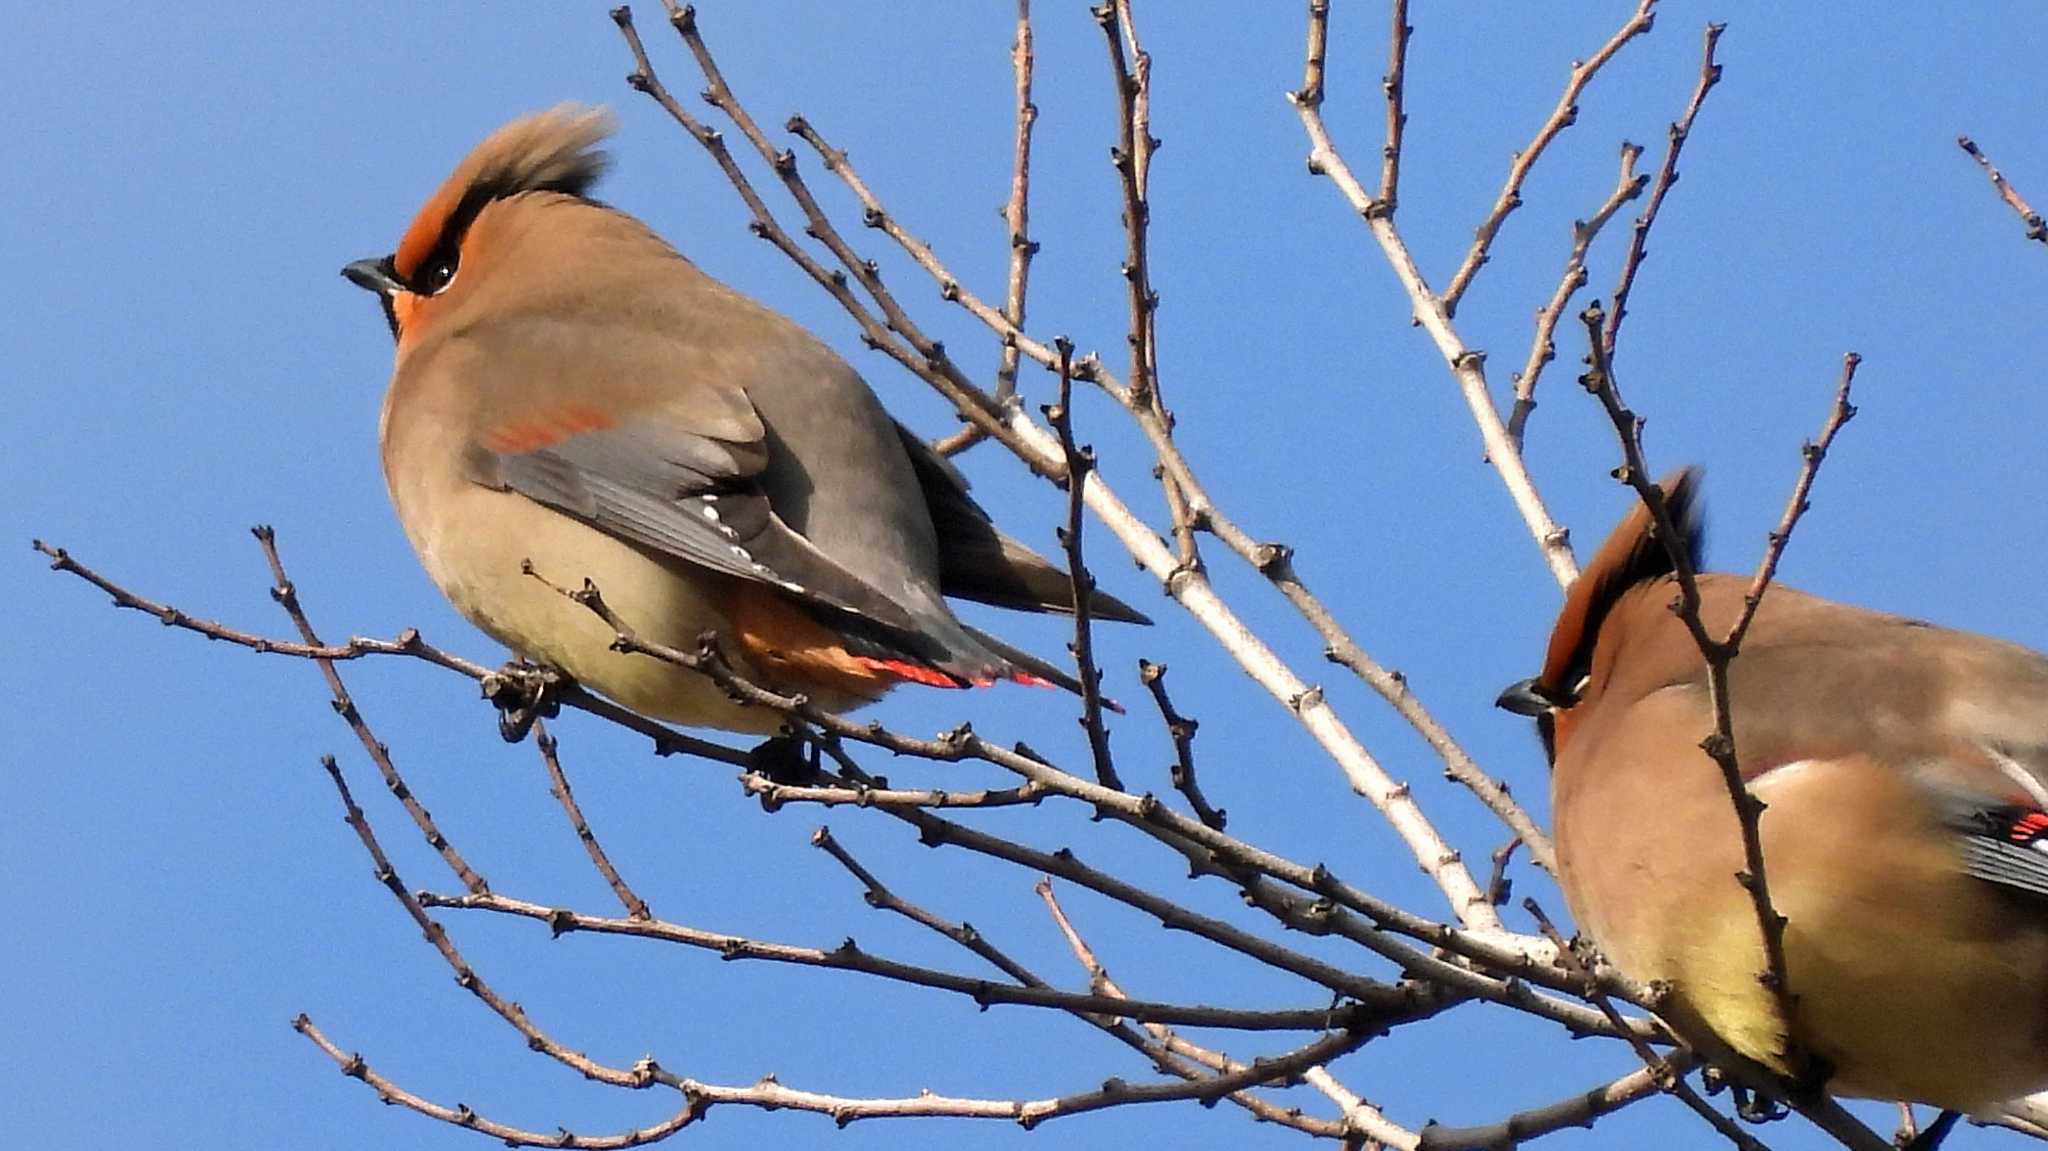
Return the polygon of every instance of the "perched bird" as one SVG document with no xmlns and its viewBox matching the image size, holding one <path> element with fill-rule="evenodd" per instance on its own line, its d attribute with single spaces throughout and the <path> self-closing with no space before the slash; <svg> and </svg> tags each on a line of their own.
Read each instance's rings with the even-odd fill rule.
<svg viewBox="0 0 2048 1151">
<path fill-rule="evenodd" d="M 1795 1002 L 1789 1022 L 1759 975 L 1768 968 L 1753 903 L 1735 876 L 1745 865 L 1737 815 L 1718 768 L 1699 744 L 1714 728 L 1704 659 L 1672 606 L 1677 594 L 1673 563 L 1640 504 L 1605 542 L 1566 597 L 1539 675 L 1502 693 L 1501 706 L 1536 717 L 1551 759 L 1556 849 L 1565 897 L 1579 927 L 1623 973 L 1642 981 L 1669 981 L 1668 1020 L 1695 1043 L 1718 1042 L 1784 1076 L 1843 1095 L 1922 1102 L 1980 1115 L 2002 1100 L 2048 1087 L 2048 659 L 2016 645 L 1770 586 L 1729 670 L 1732 723 L 1741 775 L 1765 808 L 1759 824 L 1768 887 L 1784 928 L 1786 986 Z M 1748 577 L 1701 574 L 1702 619 L 1710 635 L 1723 635 L 1743 608 Z M 1696 561 L 1700 547 L 1699 472 L 1687 469 L 1662 485 L 1685 548 Z"/>
<path fill-rule="evenodd" d="M 1071 676 L 960 622 L 942 598 L 950 595 L 1028 611 L 1071 611 L 1071 577 L 998 531 L 952 466 L 889 416 L 850 365 L 790 321 L 712 280 L 639 221 L 588 196 L 606 166 L 607 113 L 564 106 L 511 122 L 481 143 L 425 203 L 391 255 L 348 264 L 343 275 L 379 296 L 396 343 L 395 367 L 379 421 L 383 469 L 398 518 L 427 572 L 460 613 L 521 656 L 562 673 L 636 711 L 671 722 L 772 732 L 781 716 L 738 706 L 707 677 L 653 658 L 612 652 L 613 629 L 523 569 L 564 587 L 592 580 L 613 610 L 644 639 L 690 651 L 711 630 L 741 675 L 839 711 L 873 701 L 901 682 L 956 688 L 1008 680 L 1077 686 Z M 1148 623 L 1141 614 L 1099 592 L 1090 607 L 1101 618 Z"/>
</svg>

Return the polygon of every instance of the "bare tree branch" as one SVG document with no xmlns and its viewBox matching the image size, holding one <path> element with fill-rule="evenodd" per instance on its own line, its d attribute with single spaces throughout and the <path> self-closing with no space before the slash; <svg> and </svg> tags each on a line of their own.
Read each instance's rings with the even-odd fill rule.
<svg viewBox="0 0 2048 1151">
<path fill-rule="evenodd" d="M 1193 740 L 1198 727 L 1198 722 L 1179 713 L 1172 703 L 1165 685 L 1166 665 L 1139 660 L 1140 679 L 1152 695 L 1176 751 L 1176 760 L 1169 770 L 1170 782 L 1187 800 L 1196 817 L 1204 825 L 1218 832 L 1226 830 L 1226 812 L 1210 804 L 1196 781 L 1193 752 Z"/>
<path fill-rule="evenodd" d="M 1802 446 L 1803 463 L 1792 495 L 1753 578 L 1742 611 L 1720 638 L 1710 634 L 1701 618 L 1701 596 L 1686 545 L 1672 517 L 1664 494 L 1652 478 L 1641 448 L 1642 419 L 1623 404 L 1603 338 L 1603 314 L 1597 302 L 1580 315 L 1589 339 L 1589 369 L 1580 382 L 1599 399 L 1615 428 L 1625 459 L 1616 475 L 1633 488 L 1653 516 L 1654 533 L 1670 555 L 1680 596 L 1674 610 L 1692 637 L 1705 663 L 1715 728 L 1699 744 L 1717 764 L 1736 811 L 1743 845 L 1744 870 L 1736 877 L 1752 898 L 1767 964 L 1757 979 L 1772 992 L 1787 1038 L 1787 1060 L 1795 1069 L 1804 1066 L 1809 1054 L 1798 1050 L 1792 1034 L 1796 997 L 1788 983 L 1783 940 L 1785 920 L 1772 906 L 1759 828 L 1763 805 L 1745 785 L 1736 755 L 1728 677 L 1729 666 L 1739 654 L 1740 643 L 1761 602 L 1792 529 L 1807 508 L 1806 495 L 1836 433 L 1855 414 L 1848 397 L 1860 356 L 1847 354 L 1832 406 L 1818 437 Z"/>
<path fill-rule="evenodd" d="M 864 885 L 863 897 L 870 906 L 904 916 L 972 951 L 1021 985 L 1035 987 L 1050 986 L 1042 979 L 995 946 L 967 922 L 952 923 L 897 896 L 821 827 L 813 836 L 813 843 L 829 853 Z M 1146 1057 L 1159 1070 L 1192 1082 L 1204 1077 L 1202 1065 L 1118 1017 L 1082 1012 L 1071 1013 Z M 1281 1108 L 1249 1091 L 1238 1091 L 1227 1097 L 1260 1120 L 1295 1128 L 1308 1134 L 1331 1138 L 1342 1133 L 1341 1125 L 1306 1117 L 1297 1109 Z M 1090 989 L 1093 994 L 1123 998 L 1121 990 L 1096 986 L 1091 979 Z M 1172 1034 L 1162 1023 L 1145 1024 L 1150 1032 Z M 1211 1070 L 1236 1070 L 1209 1064 Z"/>
<path fill-rule="evenodd" d="M 1093 450 L 1076 444 L 1073 428 L 1071 343 L 1063 338 L 1055 342 L 1061 357 L 1057 396 L 1053 404 L 1044 407 L 1044 414 L 1057 435 L 1066 466 L 1067 518 L 1057 534 L 1067 557 L 1070 578 L 1074 637 L 1068 647 L 1076 663 L 1082 706 L 1080 722 L 1089 743 L 1096 778 L 1103 786 L 1122 791 L 1123 785 L 1115 769 L 1105 722 L 1100 670 L 1094 655 L 1091 604 L 1096 582 L 1085 566 L 1083 542 L 1085 482 L 1095 467 Z"/>
<path fill-rule="evenodd" d="M 1013 327 L 1021 327 L 1025 321 L 1025 306 L 1031 261 L 1040 246 L 1029 237 L 1029 190 L 1032 136 L 1038 113 L 1031 96 L 1035 61 L 1032 22 L 1028 0 L 1017 0 L 1017 24 L 1011 55 L 1014 78 L 1016 113 L 1010 195 L 1002 212 L 1006 228 L 1008 255 L 1007 293 L 1001 316 Z M 1015 344 L 1006 341 L 1002 348 L 993 397 L 998 404 L 1008 404 L 1015 395 L 1020 354 Z M 942 455 L 955 455 L 986 438 L 978 426 L 968 425 L 934 445 Z"/>
<path fill-rule="evenodd" d="M 522 1036 L 530 1049 L 542 1053 L 593 1081 L 616 1087 L 646 1087 L 642 1073 L 601 1064 L 565 1047 L 533 1023 L 520 1004 L 504 999 L 470 966 L 441 925 L 426 914 L 424 902 L 409 891 L 384 852 L 360 807 L 356 804 L 335 758 L 324 755 L 321 760 L 344 805 L 346 820 L 373 862 L 375 879 L 390 892 L 453 971 L 458 984 L 484 1004 Z M 471 899 L 497 899 L 487 891 L 464 896 Z"/>
<path fill-rule="evenodd" d="M 292 1020 L 292 1027 L 332 1058 L 345 1076 L 362 1081 L 376 1092 L 380 1102 L 401 1106 L 439 1121 L 485 1134 L 510 1146 L 575 1147 L 597 1151 L 644 1146 L 663 1141 L 702 1116 L 701 1100 L 686 1095 L 684 1104 L 674 1115 L 656 1124 L 612 1135 L 598 1136 L 576 1133 L 562 1127 L 548 1134 L 510 1126 L 490 1119 L 459 1103 L 450 1109 L 407 1091 L 370 1067 L 360 1054 L 344 1053 L 303 1012 Z"/>
<path fill-rule="evenodd" d="M 1273 697 L 1286 705 L 1343 769 L 1354 790 L 1374 804 L 1396 829 L 1468 927 L 1500 931 L 1497 914 L 1458 857 L 1413 802 L 1404 786 L 1396 784 L 1323 700 L 1322 693 L 1301 680 L 1223 601 L 1199 570 L 1183 565 L 1095 473 L 1083 485 L 1084 499 L 1107 528 Z M 766 206 L 757 206 L 756 224 L 821 284 L 860 322 L 870 341 L 949 396 L 968 402 L 981 393 L 962 378 L 940 348 L 925 340 L 882 284 L 871 263 L 854 254 L 818 208 L 787 153 L 774 151 L 719 78 L 688 8 L 676 8 L 671 18 L 706 72 L 712 101 L 728 112 L 786 184 L 805 213 L 809 229 L 823 240 L 890 317 L 887 330 L 834 278 L 792 244 L 778 225 L 760 221 Z M 714 156 L 731 179 L 746 181 L 714 134 L 683 112 L 655 78 L 625 9 L 612 12 L 636 58 L 635 86 L 655 96 Z M 1041 476 L 1056 478 L 1064 471 L 1055 436 L 1013 406 L 1005 416 L 1006 444 Z M 1147 407 L 1129 405 L 1170 471 L 1178 455 Z M 1175 476 L 1201 516 L 1200 498 L 1180 471 Z M 903 348 L 889 333 L 902 331 L 917 350 Z M 747 184 L 749 206 L 761 205 Z M 1076 365 L 1075 378 L 1085 378 L 1083 362 Z M 1022 340 L 1018 347 L 1037 358 Z"/>
<path fill-rule="evenodd" d="M 1534 390 L 1543 370 L 1555 357 L 1554 331 L 1571 299 L 1588 281 L 1585 258 L 1594 238 L 1623 204 L 1639 196 L 1650 178 L 1634 173 L 1634 166 L 1641 153 L 1641 147 L 1624 141 L 1620 150 L 1620 170 L 1614 191 L 1589 218 L 1573 222 L 1573 244 L 1558 285 L 1549 302 L 1537 311 L 1535 332 L 1524 368 L 1512 377 L 1516 396 L 1507 424 L 1508 435 L 1520 449 L 1528 419 L 1535 408 Z"/>
<path fill-rule="evenodd" d="M 1414 29 L 1407 23 L 1407 0 L 1392 0 L 1390 6 L 1389 65 L 1381 81 L 1386 108 L 1386 137 L 1382 152 L 1382 171 L 1377 202 L 1384 213 L 1391 216 L 1397 208 L 1400 165 L 1403 135 L 1407 119 L 1404 107 L 1405 72 L 1407 48 Z M 1319 71 L 1321 66 L 1319 57 L 1314 65 Z M 1327 14 L 1327 0 L 1323 8 Z"/>
<path fill-rule="evenodd" d="M 143 612 L 170 626 L 258 653 L 339 663 L 373 656 L 394 656 L 416 659 L 481 681 L 493 674 L 492 669 L 457 656 L 424 641 L 416 629 L 406 628 L 390 641 L 355 636 L 339 644 L 300 643 L 248 632 L 193 616 L 173 606 L 136 594 L 75 559 L 66 549 L 34 539 L 33 549 L 51 558 L 51 570 L 74 575 L 109 595 L 114 608 Z M 685 754 L 741 767 L 753 765 L 749 752 L 688 735 L 569 685 L 556 700 L 648 737 L 659 755 Z"/>
<path fill-rule="evenodd" d="M 1542 1106 L 1520 1111 L 1488 1124 L 1454 1128 L 1433 1123 L 1422 1127 L 1415 1151 L 1509 1151 L 1537 1138 L 1569 1128 L 1592 1128 L 1597 1119 L 1660 1092 L 1656 1070 L 1646 1066 L 1612 1081 Z M 1665 1064 L 1674 1072 L 1682 1075 L 1694 1062 L 1689 1052 L 1676 1052 L 1664 1057 Z"/>
<path fill-rule="evenodd" d="M 490 890 L 487 883 L 450 843 L 401 776 L 384 743 L 377 739 L 351 698 L 332 659 L 314 659 L 330 691 L 335 711 L 343 718 L 377 768 L 388 790 L 397 798 L 418 829 L 468 891 L 478 893 Z M 296 588 L 287 576 L 275 544 L 274 531 L 266 524 L 251 529 L 263 552 L 272 577 L 271 597 L 282 607 L 309 648 L 323 646 L 298 602 Z"/>
<path fill-rule="evenodd" d="M 1528 174 L 1550 143 L 1565 129 L 1576 122 L 1578 111 L 1577 101 L 1587 84 L 1630 40 L 1651 30 L 1655 0 L 1641 0 L 1628 20 L 1587 60 L 1573 63 L 1567 83 L 1549 117 L 1540 126 L 1528 146 L 1512 156 L 1509 172 L 1493 207 L 1476 230 L 1474 242 L 1439 298 L 1446 316 L 1454 316 L 1459 301 L 1482 266 L 1487 262 L 1489 249 L 1506 217 L 1523 203 L 1519 192 Z"/>
<path fill-rule="evenodd" d="M 1329 9 L 1327 0 L 1310 0 L 1303 85 L 1288 96 L 1300 117 L 1310 143 L 1308 171 L 1329 177 L 1351 208 L 1361 216 L 1410 300 L 1416 319 L 1432 339 L 1453 376 L 1479 430 L 1487 459 L 1500 477 L 1559 585 L 1568 586 L 1579 574 L 1566 531 L 1552 520 L 1492 401 L 1484 373 L 1484 354 L 1464 344 L 1442 299 L 1429 288 L 1390 215 L 1372 199 L 1333 144 L 1319 110 L 1326 96 L 1324 63 Z"/>
<path fill-rule="evenodd" d="M 1131 350 L 1127 406 L 1145 412 L 1147 425 L 1161 441 L 1172 438 L 1173 418 L 1164 406 L 1159 386 L 1156 352 L 1156 316 L 1159 298 L 1152 286 L 1149 257 L 1149 176 L 1151 157 L 1160 142 L 1150 134 L 1150 58 L 1139 43 L 1130 0 L 1110 0 L 1091 10 L 1107 41 L 1118 111 L 1118 139 L 1110 154 L 1119 177 L 1126 248 L 1121 274 L 1127 285 L 1130 315 L 1127 342 Z M 1194 535 L 1198 520 L 1174 470 L 1162 468 L 1160 478 L 1181 566 L 1199 568 L 1201 561 Z"/>
<path fill-rule="evenodd" d="M 1974 160 L 1985 173 L 1998 197 L 2019 216 L 2026 229 L 2026 239 L 2048 244 L 2048 225 L 1993 164 L 1969 135 L 1957 137 L 1958 146 Z"/>
<path fill-rule="evenodd" d="M 557 743 L 543 720 L 536 720 L 534 727 L 535 744 L 550 778 L 550 793 L 561 806 L 595 867 L 632 918 L 651 919 L 652 915 L 648 906 L 624 880 L 590 828 L 574 796 L 559 759 Z"/>
<path fill-rule="evenodd" d="M 964 726 L 935 740 L 917 739 L 817 709 L 801 697 L 783 696 L 738 676 L 708 640 L 694 654 L 645 641 L 607 605 L 599 589 L 587 581 L 581 590 L 555 589 L 593 612 L 615 630 L 614 650 L 644 655 L 707 674 L 741 704 L 766 707 L 800 720 L 805 727 L 904 754 L 945 761 L 974 759 L 1010 770 L 1061 795 L 1087 801 L 1102 814 L 1149 833 L 1196 858 L 1195 844 L 1230 861 L 1222 870 L 1251 893 L 1255 886 L 1248 873 L 1264 873 L 1371 917 L 1371 925 L 1352 925 L 1341 933 L 1400 965 L 1408 974 L 1447 983 L 1462 992 L 1501 1001 L 1583 1029 L 1588 1018 L 1564 1004 L 1534 998 L 1512 981 L 1504 983 L 1431 958 L 1383 936 L 1383 927 L 1504 966 L 1521 978 L 1541 981 L 1546 976 L 1529 951 L 1490 932 L 1461 932 L 1402 911 L 1336 879 L 1326 868 L 1302 868 L 1168 810 L 1150 796 L 1136 796 L 1088 782 L 1031 754 L 994 747 Z M 1083 869 L 1092 877 L 1082 882 L 1198 934 L 1344 991 L 1349 981 L 1326 966 L 1273 949 L 1263 941 L 1144 894 L 1092 869 Z M 1075 876 L 1040 853 L 1001 856 L 1070 878 Z M 1316 924 L 1327 930 L 1346 921 L 1327 907 L 1315 915 Z M 926 826 L 931 817 L 914 808 L 892 808 L 890 813 Z"/>
<path fill-rule="evenodd" d="M 1087 975 L 1092 992 L 1114 998 L 1125 998 L 1125 992 L 1109 976 L 1097 957 L 1069 920 L 1055 896 L 1050 879 L 1043 876 L 1033 887 Z M 1247 1065 L 1181 1037 L 1163 1023 L 1145 1023 L 1144 1028 L 1153 1042 L 1146 1048 L 1181 1066 L 1196 1064 L 1216 1073 L 1240 1073 Z M 1297 1109 L 1283 1109 L 1246 1091 L 1230 1097 L 1260 1119 L 1331 1137 L 1346 1135 L 1349 1121 L 1331 1124 L 1309 1119 Z M 1313 1087 L 1332 1082 L 1326 1069 L 1319 1066 L 1304 1071 L 1303 1078 Z"/>
<path fill-rule="evenodd" d="M 1716 46 L 1726 25 L 1708 23 L 1703 32 L 1701 68 L 1691 97 L 1680 119 L 1669 126 L 1667 148 L 1642 213 L 1634 220 L 1628 252 L 1624 258 L 1612 296 L 1613 306 L 1601 338 L 1606 355 L 1612 358 L 1616 353 L 1620 328 L 1634 282 L 1646 253 L 1646 242 L 1667 194 L 1678 178 L 1677 162 L 1681 151 L 1690 134 L 1695 119 L 1707 95 L 1720 80 L 1723 69 L 1715 60 Z"/>
</svg>

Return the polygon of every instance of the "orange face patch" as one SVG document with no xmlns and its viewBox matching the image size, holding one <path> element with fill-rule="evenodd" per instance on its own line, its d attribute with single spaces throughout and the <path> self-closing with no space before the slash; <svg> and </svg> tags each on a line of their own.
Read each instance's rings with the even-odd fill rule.
<svg viewBox="0 0 2048 1151">
<path fill-rule="evenodd" d="M 439 243 L 452 214 L 460 201 L 464 188 L 451 179 L 428 200 L 411 222 L 393 254 L 393 268 L 401 279 L 409 281 L 421 271 L 421 266 Z"/>
</svg>

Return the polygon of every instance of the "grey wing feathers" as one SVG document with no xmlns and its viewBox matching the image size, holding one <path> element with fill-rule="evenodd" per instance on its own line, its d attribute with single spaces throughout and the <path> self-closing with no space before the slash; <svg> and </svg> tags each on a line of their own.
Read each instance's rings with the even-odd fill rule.
<svg viewBox="0 0 2048 1151">
<path fill-rule="evenodd" d="M 912 634 L 917 630 L 909 614 L 899 605 L 849 573 L 784 524 L 728 446 L 710 438 L 678 435 L 673 428 L 640 430 L 630 426 L 574 436 L 533 452 L 490 454 L 485 476 L 492 481 L 640 546 L 732 576 L 774 586 L 802 600 Z"/>
<path fill-rule="evenodd" d="M 1965 836 L 1964 857 L 1965 869 L 1972 875 L 1996 884 L 2038 896 L 2048 897 L 2048 855 L 2034 847 L 2012 843 L 1979 834 Z"/>
</svg>

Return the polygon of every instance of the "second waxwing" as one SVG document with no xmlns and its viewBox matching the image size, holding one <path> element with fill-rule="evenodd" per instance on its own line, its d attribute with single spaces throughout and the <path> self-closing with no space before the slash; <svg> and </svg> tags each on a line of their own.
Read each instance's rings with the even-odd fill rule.
<svg viewBox="0 0 2048 1151">
<path fill-rule="evenodd" d="M 712 631 L 743 676 L 839 711 L 873 701 L 900 682 L 964 688 L 1006 680 L 1074 685 L 1071 676 L 959 621 L 946 595 L 1030 611 L 1072 610 L 1070 576 L 995 529 L 952 466 L 889 416 L 850 365 L 790 321 L 709 278 L 642 223 L 589 197 L 604 168 L 605 113 L 562 107 L 509 123 L 480 144 L 425 203 L 390 256 L 351 263 L 344 274 L 381 298 L 397 349 L 378 430 L 384 473 L 400 524 L 432 580 L 465 617 L 516 652 L 654 718 L 745 731 L 773 731 L 779 714 L 740 707 L 706 677 L 646 656 L 614 653 L 608 625 L 524 572 L 525 565 L 561 587 L 592 580 L 618 615 L 645 639 L 690 651 Z M 1100 617 L 1144 623 L 1144 616 L 1100 593 L 1090 605 Z"/>
<path fill-rule="evenodd" d="M 1579 928 L 1629 977 L 1669 983 L 1668 1021 L 1697 1043 L 1719 1042 L 1771 1069 L 1849 1096 L 1914 1101 L 1981 1115 L 2003 1100 L 2048 1087 L 2048 659 L 2013 644 L 1770 586 L 1728 672 L 1736 752 L 1747 786 L 1766 806 L 1758 824 L 1773 907 L 1784 918 L 1785 978 L 1794 1006 L 1788 1021 L 1760 976 L 1767 966 L 1752 899 L 1735 877 L 1745 863 L 1737 816 L 1719 770 L 1700 745 L 1714 727 L 1703 658 L 1672 606 L 1677 594 L 1671 559 L 1640 504 L 1618 526 L 1568 593 L 1539 675 L 1504 692 L 1501 705 L 1537 717 L 1551 756 L 1555 842 L 1564 894 Z M 1723 634 L 1743 608 L 1748 577 L 1701 574 L 1702 618 L 1710 634 Z M 1694 558 L 1699 553 L 1699 472 L 1688 469 L 1663 483 L 1667 502 Z"/>
</svg>

